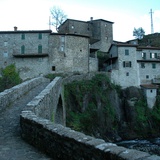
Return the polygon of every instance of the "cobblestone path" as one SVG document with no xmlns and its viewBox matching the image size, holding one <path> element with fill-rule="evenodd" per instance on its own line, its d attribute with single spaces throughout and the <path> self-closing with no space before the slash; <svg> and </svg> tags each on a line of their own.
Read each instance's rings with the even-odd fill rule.
<svg viewBox="0 0 160 160">
<path fill-rule="evenodd" d="M 33 89 L 28 93 L 18 100 L 8 108 L 4 111 L 0 113 L 0 160 L 50 160 L 52 159 L 46 156 L 46 155 L 42 153 L 32 146 L 28 144 L 24 141 L 21 139 L 20 132 L 20 124 L 19 122 L 20 118 L 20 114 L 23 109 L 23 107 L 37 95 L 46 87 L 47 83 L 45 83 Z"/>
</svg>

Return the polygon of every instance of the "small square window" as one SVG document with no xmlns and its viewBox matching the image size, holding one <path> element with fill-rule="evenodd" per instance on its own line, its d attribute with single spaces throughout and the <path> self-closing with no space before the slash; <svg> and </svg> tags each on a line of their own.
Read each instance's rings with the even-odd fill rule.
<svg viewBox="0 0 160 160">
<path fill-rule="evenodd" d="M 131 67 L 132 65 L 131 61 L 123 61 L 123 67 Z"/>
<path fill-rule="evenodd" d="M 71 28 L 74 29 L 74 25 L 72 25 Z"/>
<path fill-rule="evenodd" d="M 126 76 L 129 76 L 129 72 L 128 73 L 127 71 Z"/>
<path fill-rule="evenodd" d="M 55 66 L 52 66 L 52 71 L 55 71 Z"/>
<path fill-rule="evenodd" d="M 146 75 L 146 79 L 149 79 L 149 75 Z"/>
<path fill-rule="evenodd" d="M 4 52 L 3 55 L 4 58 L 7 58 L 8 56 L 8 52 Z"/>
</svg>

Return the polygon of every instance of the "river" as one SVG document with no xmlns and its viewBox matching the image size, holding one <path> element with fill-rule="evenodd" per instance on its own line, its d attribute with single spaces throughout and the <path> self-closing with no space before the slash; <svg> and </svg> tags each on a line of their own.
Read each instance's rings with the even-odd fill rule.
<svg viewBox="0 0 160 160">
<path fill-rule="evenodd" d="M 154 138 L 156 139 L 141 140 L 136 139 L 136 140 L 123 141 L 115 143 L 119 146 L 122 146 L 130 149 L 134 149 L 150 153 L 151 154 L 155 154 L 159 156 L 160 156 L 160 138 Z"/>
</svg>

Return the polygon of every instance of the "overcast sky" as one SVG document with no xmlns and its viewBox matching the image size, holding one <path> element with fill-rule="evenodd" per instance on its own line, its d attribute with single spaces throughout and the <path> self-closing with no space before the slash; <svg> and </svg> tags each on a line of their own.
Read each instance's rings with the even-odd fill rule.
<svg viewBox="0 0 160 160">
<path fill-rule="evenodd" d="M 114 22 L 113 27 L 113 36 L 114 40 L 122 41 L 126 41 L 135 38 L 131 35 L 133 35 L 133 31 L 134 27 L 137 28 L 142 27 L 145 31 L 146 35 L 151 33 L 151 29 L 150 8 L 153 12 L 153 20 L 154 32 L 160 32 L 160 0 L 100 0 L 0 0 L 0 31 L 4 31 L 13 30 L 13 26 L 17 26 L 19 30 L 39 30 L 43 29 L 44 30 L 49 29 L 49 23 L 50 9 L 55 6 L 59 7 L 64 11 L 68 18 L 73 19 L 86 21 L 90 20 L 90 17 L 93 17 L 93 19 L 103 19 Z"/>
</svg>

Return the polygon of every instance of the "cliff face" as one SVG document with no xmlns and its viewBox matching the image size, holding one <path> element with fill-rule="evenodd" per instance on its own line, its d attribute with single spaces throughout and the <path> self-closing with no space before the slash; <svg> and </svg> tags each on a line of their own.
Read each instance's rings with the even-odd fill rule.
<svg viewBox="0 0 160 160">
<path fill-rule="evenodd" d="M 157 105 L 151 111 L 147 106 L 145 99 L 141 90 L 134 87 L 130 87 L 124 90 L 122 90 L 120 86 L 117 86 L 111 83 L 106 75 L 97 74 L 92 80 L 80 81 L 76 81 L 66 85 L 65 88 L 65 97 L 67 113 L 67 126 L 90 135 L 110 141 L 117 141 L 122 139 L 145 138 L 155 136 L 159 136 L 160 130 L 159 123 L 160 125 L 160 109 L 159 105 Z"/>
</svg>

